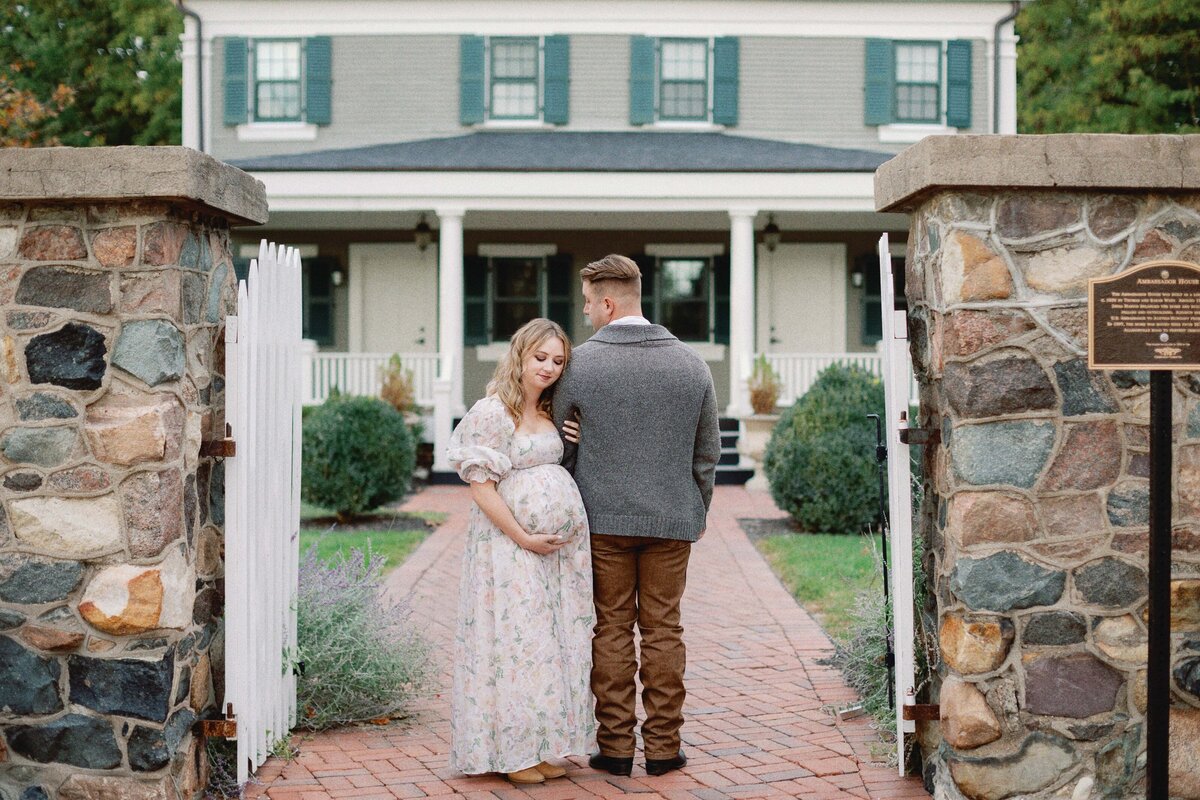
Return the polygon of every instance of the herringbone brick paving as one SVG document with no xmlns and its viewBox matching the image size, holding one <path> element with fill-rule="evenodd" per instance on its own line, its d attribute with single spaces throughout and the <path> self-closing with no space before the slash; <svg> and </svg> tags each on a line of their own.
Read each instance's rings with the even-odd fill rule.
<svg viewBox="0 0 1200 800">
<path fill-rule="evenodd" d="M 289 763 L 271 758 L 260 769 L 248 797 L 299 800 L 334 798 L 415 798 L 453 795 L 478 800 L 566 800 L 637 795 L 640 800 L 718 800 L 722 798 L 928 798 L 918 778 L 902 778 L 882 761 L 891 747 L 864 718 L 837 723 L 831 710 L 855 699 L 835 668 L 824 663 L 834 650 L 822 630 L 783 588 L 736 522 L 740 518 L 782 517 L 766 494 L 728 486 L 717 486 L 707 535 L 693 549 L 683 610 L 688 657 L 684 739 L 689 762 L 685 769 L 652 779 L 636 763 L 632 778 L 615 777 L 588 769 L 584 756 L 570 759 L 567 777 L 520 789 L 498 776 L 467 777 L 449 770 L 449 670 L 442 670 L 444 691 L 419 703 L 412 719 L 383 726 L 352 727 L 299 738 L 300 756 Z M 449 512 L 449 517 L 389 579 L 389 591 L 412 598 L 414 617 L 438 645 L 440 658 L 447 659 L 455 620 L 460 561 L 470 501 L 466 488 L 436 486 L 412 496 L 403 509 Z"/>
</svg>

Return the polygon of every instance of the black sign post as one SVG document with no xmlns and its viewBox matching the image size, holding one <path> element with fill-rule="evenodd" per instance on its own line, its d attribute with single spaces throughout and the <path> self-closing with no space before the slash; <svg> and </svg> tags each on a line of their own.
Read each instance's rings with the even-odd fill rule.
<svg viewBox="0 0 1200 800">
<path fill-rule="evenodd" d="M 1146 727 L 1148 800 L 1169 800 L 1170 623 L 1170 590 L 1172 551 L 1172 371 L 1200 369 L 1200 265 L 1176 261 L 1158 261 L 1142 265 L 1110 278 L 1089 280 L 1089 369 L 1150 369 L 1150 451 L 1147 704 Z"/>
</svg>

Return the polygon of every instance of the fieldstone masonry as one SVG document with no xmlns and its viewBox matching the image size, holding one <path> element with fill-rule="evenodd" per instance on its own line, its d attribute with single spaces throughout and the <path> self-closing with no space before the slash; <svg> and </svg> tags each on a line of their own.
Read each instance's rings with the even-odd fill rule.
<svg viewBox="0 0 1200 800">
<path fill-rule="evenodd" d="M 192 724 L 216 708 L 220 698 L 222 484 L 213 478 L 221 466 L 199 455 L 201 438 L 223 435 L 223 321 L 235 298 L 228 232 L 231 225 L 266 221 L 263 186 L 228 166 L 184 148 L 0 150 L 0 349 L 0 800 L 112 798 L 192 799 L 204 785 L 206 762 Z"/>
<path fill-rule="evenodd" d="M 920 426 L 941 429 L 941 443 L 923 451 L 924 500 L 920 512 L 930 604 L 920 612 L 925 630 L 937 637 L 933 686 L 924 702 L 940 702 L 941 721 L 920 730 L 927 784 L 938 798 L 1126 798 L 1144 794 L 1144 743 L 1148 510 L 1148 372 L 1087 370 L 1087 282 L 1153 259 L 1176 258 L 1200 263 L 1200 137 L 1080 136 L 932 137 L 904 152 L 876 173 L 877 207 L 912 212 L 905 274 L 911 350 L 921 390 Z M 1173 622 L 1172 796 L 1200 797 L 1200 377 L 1177 373 L 1175 384 L 1175 497 L 1172 605 Z"/>
</svg>

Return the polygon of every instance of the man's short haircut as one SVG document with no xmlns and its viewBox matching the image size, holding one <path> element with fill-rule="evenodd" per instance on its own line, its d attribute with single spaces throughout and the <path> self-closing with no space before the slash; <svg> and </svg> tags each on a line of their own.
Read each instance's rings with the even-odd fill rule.
<svg viewBox="0 0 1200 800">
<path fill-rule="evenodd" d="M 601 294 L 616 295 L 641 298 L 641 273 L 637 264 L 630 258 L 616 254 L 610 254 L 599 260 L 589 263 L 580 273 L 581 279 L 593 285 Z"/>
</svg>

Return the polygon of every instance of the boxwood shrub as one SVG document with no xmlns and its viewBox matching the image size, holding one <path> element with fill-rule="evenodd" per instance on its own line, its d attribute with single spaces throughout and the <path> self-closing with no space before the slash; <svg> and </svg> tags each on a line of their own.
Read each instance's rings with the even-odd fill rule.
<svg viewBox="0 0 1200 800">
<path fill-rule="evenodd" d="M 879 378 L 859 367 L 834 364 L 822 372 L 809 390 L 781 415 L 764 453 L 764 468 L 775 503 L 807 531 L 857 533 L 878 520 L 879 492 L 875 449 L 875 423 L 866 417 L 870 413 L 884 414 L 884 388 Z"/>
<path fill-rule="evenodd" d="M 325 403 L 309 412 L 303 423 L 302 472 L 302 496 L 307 502 L 334 510 L 340 521 L 347 521 L 359 514 L 400 498 L 408 489 L 415 464 L 415 439 L 402 414 L 379 398 L 332 395 Z"/>
</svg>

